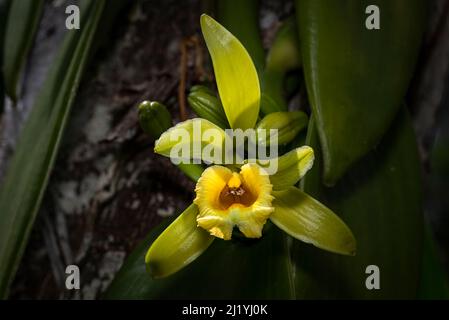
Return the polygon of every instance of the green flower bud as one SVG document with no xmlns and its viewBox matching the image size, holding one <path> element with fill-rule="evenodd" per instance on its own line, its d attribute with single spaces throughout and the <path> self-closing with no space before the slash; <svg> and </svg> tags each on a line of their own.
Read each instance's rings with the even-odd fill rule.
<svg viewBox="0 0 449 320">
<path fill-rule="evenodd" d="M 227 119 L 222 105 L 219 99 L 215 95 L 211 93 L 209 89 L 205 90 L 203 89 L 197 90 L 191 91 L 187 99 L 190 106 L 196 114 L 200 117 L 210 121 L 215 124 L 224 129 L 229 127 Z"/>
<path fill-rule="evenodd" d="M 202 92 L 210 95 L 216 97 L 216 92 L 215 92 L 211 89 L 208 87 L 204 85 L 195 85 L 190 88 L 190 93 L 197 92 Z"/>
<path fill-rule="evenodd" d="M 167 109 L 165 105 L 155 101 L 144 101 L 138 105 L 138 117 L 141 128 L 155 139 L 159 138 L 160 135 L 167 130 L 172 126 L 172 121 L 171 116 Z"/>
</svg>

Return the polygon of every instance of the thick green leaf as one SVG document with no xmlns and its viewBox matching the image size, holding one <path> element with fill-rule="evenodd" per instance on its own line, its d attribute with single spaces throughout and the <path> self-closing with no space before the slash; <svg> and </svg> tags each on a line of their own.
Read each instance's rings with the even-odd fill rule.
<svg viewBox="0 0 449 320">
<path fill-rule="evenodd" d="M 215 237 L 210 235 L 203 228 L 198 228 L 196 218 L 198 214 L 198 209 L 196 205 L 192 204 L 173 222 L 164 230 L 154 242 L 148 251 L 145 260 L 149 273 L 155 278 L 165 277 L 180 270 L 192 262 L 204 252 L 212 243 Z"/>
<path fill-rule="evenodd" d="M 425 25 L 426 0 L 339 0 L 296 0 L 297 8 L 301 50 L 308 94 L 316 119 L 317 128 L 323 152 L 324 172 L 323 181 L 328 185 L 332 185 L 358 160 L 375 147 L 390 126 L 400 106 L 412 75 Z M 364 12 L 369 5 L 377 5 L 380 10 L 380 30 L 368 30 L 365 26 L 365 21 L 370 15 Z"/>
<path fill-rule="evenodd" d="M 377 149 L 372 152 L 356 166 L 333 188 L 322 187 L 320 173 L 322 166 L 316 131 L 313 122 L 309 125 L 308 143 L 314 148 L 316 156 L 314 167 L 303 179 L 304 191 L 322 202 L 339 215 L 352 231 L 357 241 L 357 253 L 355 257 L 344 257 L 326 253 L 295 243 L 294 254 L 297 267 L 297 295 L 302 298 L 348 298 L 373 299 L 416 298 L 419 280 L 422 251 L 422 213 L 420 165 L 415 138 L 407 112 L 404 108 L 398 115 L 393 125 Z M 380 270 L 380 290 L 368 290 L 364 284 L 368 276 L 365 272 L 368 265 L 377 265 Z"/>
<path fill-rule="evenodd" d="M 203 13 L 201 17 L 201 27 L 206 44 L 212 59 L 216 81 L 221 101 L 231 128 L 235 129 L 239 128 L 244 129 L 253 128 L 256 123 L 258 117 L 260 104 L 260 86 L 257 72 L 249 54 L 237 38 L 216 21 Z"/>
<path fill-rule="evenodd" d="M 44 5 L 44 0 L 13 0 L 8 15 L 5 37 L 5 42 L 3 55 L 4 77 L 6 93 L 10 96 L 13 101 L 16 101 L 19 93 L 18 84 L 28 53 L 32 46 Z"/>
<path fill-rule="evenodd" d="M 210 247 L 197 259 L 185 268 L 167 278 L 159 279 L 151 279 L 145 269 L 145 263 L 144 259 L 147 248 L 164 228 L 164 225 L 159 226 L 151 232 L 147 238 L 135 250 L 126 261 L 105 294 L 105 299 L 251 299 L 289 299 L 294 298 L 292 268 L 287 252 L 287 237 L 275 227 L 267 222 L 263 237 L 257 240 L 235 239 L 228 241 L 216 239 Z"/>
<path fill-rule="evenodd" d="M 73 31 L 69 32 L 49 74 L 42 90 L 25 125 L 17 145 L 15 153 L 9 165 L 7 174 L 0 192 L 0 218 L 2 222 L 0 226 L 0 297 L 7 297 L 8 288 L 13 278 L 24 249 L 47 184 L 49 175 L 57 153 L 59 143 L 82 75 L 85 68 L 91 45 L 106 1 L 95 2 L 85 2 L 86 5 L 82 7 L 81 16 L 83 27 L 80 31 Z"/>
<path fill-rule="evenodd" d="M 275 210 L 269 218 L 274 224 L 294 238 L 313 245 L 319 248 L 333 252 L 348 255 L 354 255 L 356 251 L 356 241 L 351 231 L 339 217 L 328 208 L 319 202 L 295 187 L 291 187 L 287 189 L 273 193 L 275 199 L 273 203 Z"/>
</svg>

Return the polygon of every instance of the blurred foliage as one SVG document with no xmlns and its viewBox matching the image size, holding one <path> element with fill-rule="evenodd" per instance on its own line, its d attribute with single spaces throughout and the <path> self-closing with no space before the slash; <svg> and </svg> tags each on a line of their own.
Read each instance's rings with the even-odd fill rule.
<svg viewBox="0 0 449 320">
<path fill-rule="evenodd" d="M 262 76 L 262 96 L 261 109 L 264 114 L 279 111 L 287 111 L 287 102 L 285 90 L 288 72 L 299 69 L 302 63 L 301 59 L 300 48 L 295 17 L 291 17 L 283 22 L 276 34 L 273 42 L 267 54 L 266 64 Z"/>
<path fill-rule="evenodd" d="M 100 21 L 114 21 L 105 15 L 112 11 L 103 9 L 109 5 L 118 5 L 123 7 L 123 2 L 110 2 L 106 5 L 104 0 L 92 2 L 85 0 L 81 6 L 81 29 L 68 31 L 61 48 L 56 58 L 20 136 L 15 152 L 10 162 L 6 176 L 0 190 L 0 212 L 2 223 L 0 227 L 0 297 L 6 297 L 8 293 L 8 287 L 13 279 L 28 239 L 34 221 L 42 200 L 55 159 L 67 119 L 89 57 L 92 55 L 92 46 Z"/>
<path fill-rule="evenodd" d="M 34 37 L 38 28 L 40 19 L 44 5 L 44 0 L 13 0 L 7 18 L 4 42 L 5 41 L 3 53 L 4 79 L 6 92 L 11 99 L 16 102 L 20 91 L 19 84 L 20 78 L 29 52 L 34 41 Z"/>
<path fill-rule="evenodd" d="M 0 0 L 0 117 L 1 115 L 4 107 L 5 93 L 4 87 L 3 70 L 4 70 L 3 63 L 4 41 L 4 36 L 6 24 L 6 19 L 10 3 L 10 0 Z"/>
</svg>

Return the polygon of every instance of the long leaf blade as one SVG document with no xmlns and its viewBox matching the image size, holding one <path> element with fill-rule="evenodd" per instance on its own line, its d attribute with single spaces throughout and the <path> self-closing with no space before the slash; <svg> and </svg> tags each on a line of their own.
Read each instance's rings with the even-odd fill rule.
<svg viewBox="0 0 449 320">
<path fill-rule="evenodd" d="M 6 25 L 6 19 L 10 3 L 10 0 L 0 0 L 0 117 L 1 117 L 4 107 L 5 94 L 3 74 L 3 62 L 4 42 L 4 37 Z"/>
<path fill-rule="evenodd" d="M 334 185 L 355 162 L 360 159 L 377 145 L 390 126 L 402 102 L 414 70 L 425 25 L 426 0 L 363 0 L 359 1 L 347 0 L 334 1 L 330 0 L 297 0 L 297 9 L 301 49 L 308 94 L 315 118 L 323 154 L 324 170 L 323 180 L 328 185 Z M 380 29 L 371 30 L 364 26 L 370 15 L 364 12 L 371 5 L 377 5 L 380 11 Z"/>
<path fill-rule="evenodd" d="M 104 1 L 98 1 L 85 6 L 82 12 L 82 21 L 86 21 L 82 31 L 71 31 L 65 40 L 54 66 L 50 72 L 43 89 L 26 123 L 12 159 L 0 193 L 0 216 L 2 222 L 0 226 L 0 297 L 7 297 L 8 288 L 13 278 L 24 249 L 47 184 L 49 175 L 57 153 L 59 142 L 85 66 L 104 5 Z"/>
<path fill-rule="evenodd" d="M 3 54 L 4 77 L 6 93 L 10 96 L 13 101 L 17 101 L 18 91 L 18 83 L 28 54 L 31 48 L 39 23 L 40 17 L 42 13 L 44 5 L 44 0 L 13 0 L 8 15 L 5 37 L 4 53 Z"/>
</svg>

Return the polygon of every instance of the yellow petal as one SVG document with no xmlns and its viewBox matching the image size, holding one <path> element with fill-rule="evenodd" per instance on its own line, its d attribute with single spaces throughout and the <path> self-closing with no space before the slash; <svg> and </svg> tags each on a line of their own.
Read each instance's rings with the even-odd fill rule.
<svg viewBox="0 0 449 320">
<path fill-rule="evenodd" d="M 260 89 L 258 75 L 250 56 L 240 41 L 221 25 L 217 21 L 204 14 L 201 17 L 201 27 L 213 64 L 218 90 L 225 112 L 231 128 L 239 128 L 244 129 L 253 128 L 257 120 L 260 104 Z"/>
</svg>

